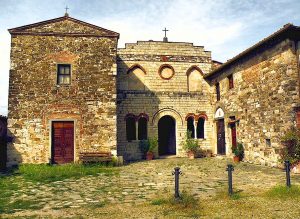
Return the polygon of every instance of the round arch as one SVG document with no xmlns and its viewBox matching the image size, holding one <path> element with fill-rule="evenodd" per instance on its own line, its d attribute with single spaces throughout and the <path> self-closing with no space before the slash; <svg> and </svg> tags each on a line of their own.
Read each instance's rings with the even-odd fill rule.
<svg viewBox="0 0 300 219">
<path fill-rule="evenodd" d="M 139 64 L 136 64 L 132 65 L 132 66 L 128 68 L 127 73 L 128 74 L 132 71 L 138 68 L 142 70 L 144 73 L 145 74 L 146 74 L 146 70 L 140 65 Z"/>
<path fill-rule="evenodd" d="M 173 117 L 178 124 L 183 125 L 183 120 L 181 116 L 176 110 L 169 108 L 165 108 L 158 110 L 154 115 L 152 121 L 152 125 L 157 125 L 160 118 L 162 118 L 162 117 L 167 115 Z"/>
</svg>

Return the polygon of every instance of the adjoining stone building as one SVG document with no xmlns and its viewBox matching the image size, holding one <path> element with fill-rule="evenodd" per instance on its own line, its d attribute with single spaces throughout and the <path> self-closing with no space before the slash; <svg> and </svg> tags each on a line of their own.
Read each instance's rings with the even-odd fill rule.
<svg viewBox="0 0 300 219">
<path fill-rule="evenodd" d="M 139 141 L 156 135 L 159 139 L 159 147 L 155 157 L 166 155 L 186 156 L 181 146 L 187 130 L 192 131 L 192 137 L 199 139 L 199 146 L 216 154 L 232 156 L 231 146 L 241 141 L 245 147 L 245 160 L 273 166 L 278 164 L 278 157 L 280 146 L 280 136 L 291 126 L 296 125 L 296 117 L 299 105 L 299 81 L 298 52 L 299 28 L 290 24 L 222 65 L 211 59 L 211 53 L 191 43 L 168 42 L 166 38 L 162 41 L 142 41 L 126 44 L 125 48 L 117 49 L 119 34 L 66 16 L 9 30 L 12 36 L 8 126 L 8 134 L 14 139 L 8 146 L 8 165 L 23 163 L 44 163 L 50 161 L 58 163 L 78 161 L 80 152 L 97 152 L 108 151 L 123 157 L 127 160 L 141 159 L 142 155 L 139 146 Z"/>
</svg>

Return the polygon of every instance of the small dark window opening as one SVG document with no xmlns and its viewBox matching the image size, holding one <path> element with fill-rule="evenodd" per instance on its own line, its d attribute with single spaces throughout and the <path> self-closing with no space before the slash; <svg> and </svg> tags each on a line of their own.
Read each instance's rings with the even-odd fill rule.
<svg viewBox="0 0 300 219">
<path fill-rule="evenodd" d="M 221 100 L 220 99 L 220 86 L 218 82 L 216 85 L 216 89 L 217 101 Z"/>
<path fill-rule="evenodd" d="M 147 119 L 143 117 L 141 117 L 140 119 L 139 117 L 138 124 L 138 140 L 146 140 L 147 138 Z"/>
<path fill-rule="evenodd" d="M 195 132 L 194 123 L 194 119 L 193 117 L 189 117 L 187 120 L 187 131 L 191 133 L 191 137 L 190 135 L 191 138 L 195 138 Z"/>
<path fill-rule="evenodd" d="M 136 140 L 136 123 L 135 118 L 131 117 L 128 117 L 126 120 L 126 133 L 127 139 L 128 141 L 135 140 Z"/>
<path fill-rule="evenodd" d="M 271 147 L 271 139 L 266 139 L 266 143 L 267 147 Z"/>
<path fill-rule="evenodd" d="M 57 69 L 57 84 L 70 84 L 71 82 L 71 65 L 69 64 L 58 64 Z"/>
<path fill-rule="evenodd" d="M 200 139 L 204 139 L 204 127 L 205 119 L 203 118 L 199 118 L 197 125 L 197 138 Z"/>
<path fill-rule="evenodd" d="M 229 89 L 235 88 L 234 87 L 233 75 L 229 75 L 228 78 L 229 85 Z"/>
</svg>

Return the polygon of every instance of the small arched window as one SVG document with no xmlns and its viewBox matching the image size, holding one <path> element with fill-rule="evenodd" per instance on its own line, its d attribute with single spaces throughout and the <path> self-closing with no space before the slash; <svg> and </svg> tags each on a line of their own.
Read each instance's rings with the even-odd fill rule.
<svg viewBox="0 0 300 219">
<path fill-rule="evenodd" d="M 140 117 L 138 121 L 138 140 L 146 140 L 147 138 L 147 118 L 143 117 Z"/>
<path fill-rule="evenodd" d="M 187 123 L 187 131 L 191 133 L 191 137 L 190 135 L 191 138 L 195 138 L 195 132 L 194 123 L 194 119 L 191 115 L 189 118 L 188 116 Z"/>
<path fill-rule="evenodd" d="M 127 77 L 128 85 L 128 90 L 145 90 L 145 77 L 146 73 L 145 69 L 141 66 L 137 64 L 135 65 L 134 65 L 128 69 L 127 73 L 128 79 Z"/>
<path fill-rule="evenodd" d="M 204 139 L 204 129 L 205 119 L 202 117 L 201 116 L 198 120 L 197 127 L 197 138 L 200 139 Z"/>
<path fill-rule="evenodd" d="M 136 140 L 136 121 L 134 117 L 132 116 L 127 116 L 126 121 L 126 132 L 127 140 L 130 141 L 132 140 Z"/>
</svg>

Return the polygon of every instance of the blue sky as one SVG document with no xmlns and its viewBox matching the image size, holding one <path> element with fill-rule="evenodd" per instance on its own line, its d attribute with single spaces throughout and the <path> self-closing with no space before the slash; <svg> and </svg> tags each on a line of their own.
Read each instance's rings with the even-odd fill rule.
<svg viewBox="0 0 300 219">
<path fill-rule="evenodd" d="M 193 42 L 196 46 L 204 46 L 206 50 L 212 51 L 212 59 L 224 62 L 280 28 L 287 23 L 292 23 L 300 26 L 300 0 L 191 0 L 0 0 L 0 114 L 7 115 L 8 78 L 9 66 L 10 36 L 6 29 L 63 16 L 65 6 L 68 5 L 70 16 L 120 33 L 119 47 L 124 47 L 125 42 L 135 42 L 139 40 L 162 40 L 163 36 L 162 28 L 166 27 L 170 30 L 168 34 L 169 41 Z"/>
</svg>

